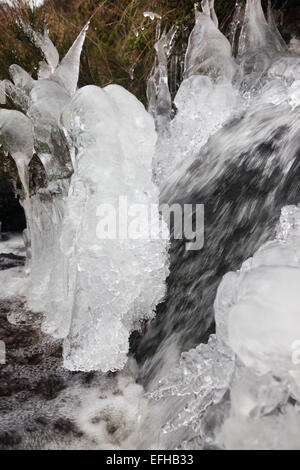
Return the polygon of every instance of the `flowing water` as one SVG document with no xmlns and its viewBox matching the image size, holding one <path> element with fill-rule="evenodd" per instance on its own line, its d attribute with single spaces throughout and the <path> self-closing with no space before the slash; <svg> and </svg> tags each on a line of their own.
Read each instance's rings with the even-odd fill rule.
<svg viewBox="0 0 300 470">
<path fill-rule="evenodd" d="M 198 449 L 300 448 L 300 300 L 299 296 L 300 266 L 300 60 L 297 40 L 287 47 L 277 30 L 270 3 L 266 18 L 259 0 L 248 0 L 245 9 L 239 2 L 228 39 L 219 30 L 213 0 L 204 0 L 189 39 L 182 82 L 173 101 L 168 85 L 168 68 L 177 29 L 157 33 L 156 60 L 148 83 L 149 115 L 135 98 L 120 87 L 110 86 L 103 89 L 91 86 L 76 91 L 80 53 L 87 27 L 61 63 L 48 35 L 26 31 L 44 52 L 46 61 L 41 68 L 39 80 L 34 82 L 24 71 L 12 68 L 13 83 L 7 83 L 7 91 L 23 106 L 27 116 L 0 111 L 1 132 L 7 150 L 16 161 L 24 188 L 24 202 L 31 246 L 27 242 L 27 265 L 21 268 L 23 257 L 1 272 L 1 332 L 7 347 L 7 363 L 1 368 L 1 408 L 0 441 L 3 448 Z M 196 225 L 196 204 L 205 205 L 204 247 L 198 251 L 186 250 L 186 239 L 176 239 L 171 223 L 169 247 L 166 223 L 154 239 L 96 240 L 98 204 L 115 204 L 124 194 L 131 204 L 149 204 L 159 220 L 159 203 L 193 206 L 192 222 Z M 28 163 L 35 152 L 47 176 L 47 186 L 34 188 L 29 182 Z M 16 135 L 26 140 L 26 151 L 20 147 Z M 161 21 L 153 12 L 145 12 L 152 20 Z"/>
</svg>

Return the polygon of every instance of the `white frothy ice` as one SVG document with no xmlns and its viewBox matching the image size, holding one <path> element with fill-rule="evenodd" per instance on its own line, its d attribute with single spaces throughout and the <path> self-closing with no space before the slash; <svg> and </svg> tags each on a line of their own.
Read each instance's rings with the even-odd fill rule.
<svg viewBox="0 0 300 470">
<path fill-rule="evenodd" d="M 68 287 L 72 311 L 70 333 L 65 341 L 65 363 L 68 368 L 85 370 L 98 369 L 105 371 L 118 369 L 124 366 L 129 348 L 128 338 L 132 330 L 139 327 L 140 320 L 152 318 L 157 304 L 164 296 L 165 288 L 164 281 L 167 275 L 166 260 L 166 242 L 162 240 L 127 240 L 117 239 L 97 240 L 97 212 L 99 204 L 108 203 L 113 204 L 117 210 L 119 197 L 123 195 L 127 197 L 128 205 L 141 204 L 156 204 L 158 213 L 158 192 L 151 180 L 152 170 L 152 160 L 156 138 L 153 121 L 136 98 L 121 87 L 112 85 L 103 89 L 92 86 L 81 89 L 64 112 L 63 121 L 66 128 L 76 141 L 76 171 L 72 178 L 61 239 L 62 249 L 66 256 Z"/>
<path fill-rule="evenodd" d="M 99 239 L 97 230 L 102 204 L 113 204 L 116 209 L 120 197 L 125 197 L 129 208 L 142 206 L 155 211 L 158 220 L 158 190 L 152 181 L 152 163 L 157 136 L 152 118 L 136 98 L 121 87 L 112 85 L 105 88 L 90 86 L 77 90 L 80 56 L 87 29 L 83 28 L 70 50 L 61 62 L 46 28 L 43 35 L 22 24 L 23 29 L 44 54 L 45 61 L 40 64 L 38 80 L 34 80 L 19 67 L 13 66 L 10 70 L 14 83 L 6 82 L 6 89 L 17 103 L 22 102 L 28 116 L 16 111 L 2 110 L 0 117 L 1 131 L 8 151 L 15 158 L 26 195 L 24 204 L 31 243 L 31 254 L 29 288 L 27 295 L 28 305 L 33 311 L 44 313 L 43 331 L 57 338 L 64 338 L 64 365 L 71 370 L 119 370 L 125 365 L 129 348 L 129 337 L 132 331 L 141 327 L 143 321 L 153 318 L 156 306 L 164 297 L 167 273 L 168 229 L 163 222 L 162 233 L 153 239 L 143 236 L 133 239 Z M 45 171 L 47 186 L 29 194 L 28 166 L 35 150 Z"/>
</svg>

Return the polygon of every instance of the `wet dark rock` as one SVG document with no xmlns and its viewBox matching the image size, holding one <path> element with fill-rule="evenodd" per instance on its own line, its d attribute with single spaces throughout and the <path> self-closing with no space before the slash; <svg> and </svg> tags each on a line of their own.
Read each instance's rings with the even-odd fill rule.
<svg viewBox="0 0 300 470">
<path fill-rule="evenodd" d="M 0 271 L 2 270 L 9 269 L 15 267 L 23 266 L 25 265 L 26 257 L 12 254 L 0 254 Z"/>
</svg>

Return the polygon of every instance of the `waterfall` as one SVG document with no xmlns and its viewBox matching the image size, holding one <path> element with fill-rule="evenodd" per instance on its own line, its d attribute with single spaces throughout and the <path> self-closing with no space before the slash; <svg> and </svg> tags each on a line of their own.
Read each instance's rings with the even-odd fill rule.
<svg viewBox="0 0 300 470">
<path fill-rule="evenodd" d="M 212 18 L 208 2 L 203 2 L 201 13 L 196 10 L 196 23 L 191 35 L 186 56 L 184 79 L 175 98 L 177 113 L 169 125 L 169 133 L 161 136 L 156 148 L 157 159 L 165 170 L 160 181 L 161 199 L 171 205 L 204 203 L 205 207 L 205 245 L 198 254 L 185 252 L 183 240 L 172 240 L 167 298 L 157 319 L 152 323 L 137 350 L 142 365 L 141 376 L 152 401 L 151 414 L 156 417 L 146 422 L 152 431 L 161 425 L 160 441 L 165 448 L 196 449 L 299 448 L 299 367 L 298 356 L 300 316 L 297 284 L 299 280 L 299 171 L 299 95 L 299 57 L 291 56 L 275 25 L 270 8 L 267 22 L 259 0 L 248 0 L 241 30 L 237 57 L 233 58 L 228 40 L 221 34 Z M 181 353 L 179 367 L 176 362 Z"/>
<path fill-rule="evenodd" d="M 177 26 L 161 31 L 163 17 L 147 10 L 143 15 L 158 23 L 155 45 L 156 58 L 147 85 L 148 113 L 139 100 L 119 85 L 77 87 L 81 52 L 88 26 L 84 28 L 61 63 L 46 28 L 43 35 L 22 24 L 24 31 L 45 55 L 36 81 L 15 64 L 9 69 L 14 83 L 5 81 L 6 92 L 22 111 L 0 110 L 0 133 L 2 146 L 15 160 L 24 189 L 23 205 L 25 209 L 30 243 L 27 270 L 16 269 L 6 280 L 1 275 L 1 296 L 23 295 L 30 311 L 43 313 L 42 332 L 63 341 L 63 366 L 70 371 L 100 371 L 89 388 L 70 379 L 70 388 L 62 394 L 66 402 L 77 404 L 63 411 L 97 447 L 148 449 L 271 449 L 300 448 L 300 302 L 299 293 L 300 271 L 300 59 L 295 41 L 288 46 L 279 33 L 269 1 L 266 18 L 260 0 L 237 2 L 228 38 L 220 30 L 213 0 L 204 0 L 195 6 L 195 24 L 188 40 L 182 81 L 176 94 L 178 58 L 175 53 Z M 197 204 L 205 205 L 204 247 L 196 251 L 188 251 L 188 236 L 177 237 L 176 226 L 163 218 L 162 204 L 172 208 L 192 207 L 191 223 L 197 227 Z M 46 176 L 46 187 L 31 188 L 29 167 L 33 156 L 39 159 Z M 154 236 L 149 237 L 136 214 L 143 208 L 152 208 Z M 124 435 L 112 442 L 103 422 L 119 425 Z M 128 214 L 134 217 L 135 237 L 128 237 Z M 103 375 L 111 370 L 116 376 Z"/>
</svg>

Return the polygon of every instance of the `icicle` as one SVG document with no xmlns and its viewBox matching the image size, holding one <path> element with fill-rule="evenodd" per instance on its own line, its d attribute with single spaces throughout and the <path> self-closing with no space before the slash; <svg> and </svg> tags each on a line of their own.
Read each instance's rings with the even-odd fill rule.
<svg viewBox="0 0 300 470">
<path fill-rule="evenodd" d="M 173 26 L 167 34 L 165 30 L 155 45 L 156 55 L 155 64 L 148 81 L 147 94 L 149 106 L 148 110 L 155 118 L 157 126 L 156 128 L 163 132 L 171 118 L 172 102 L 168 82 L 168 58 L 169 58 L 174 45 L 174 41 L 177 31 L 177 27 Z"/>
<path fill-rule="evenodd" d="M 168 62 L 167 53 L 165 49 L 166 36 L 164 32 L 161 39 L 156 43 L 155 47 L 157 54 L 158 61 L 159 75 L 157 97 L 156 117 L 157 129 L 162 130 L 165 128 L 171 117 L 171 110 L 172 104 L 171 97 L 168 84 Z"/>
<path fill-rule="evenodd" d="M 282 57 L 286 54 L 286 48 L 273 20 L 269 4 L 269 18 L 270 24 L 267 23 L 261 4 L 261 0 L 247 0 L 244 20 L 242 30 L 240 36 L 238 50 L 238 61 L 241 65 L 241 70 L 243 78 L 241 82 L 241 89 L 246 92 L 255 88 L 262 76 L 274 62 Z"/>
<path fill-rule="evenodd" d="M 11 155 L 15 162 L 17 167 L 20 180 L 23 186 L 25 199 L 19 202 L 24 207 L 27 228 L 26 235 L 27 235 L 26 250 L 27 255 L 26 262 L 26 267 L 25 272 L 29 272 L 31 262 L 30 229 L 32 221 L 31 216 L 31 206 L 29 181 L 30 177 L 29 172 L 29 164 L 34 153 L 34 144 L 33 127 L 31 121 L 23 113 L 13 110 L 0 109 L 0 141 L 2 144 L 4 150 Z"/>
<path fill-rule="evenodd" d="M 207 16 L 209 16 L 214 23 L 217 28 L 218 28 L 219 23 L 218 20 L 214 7 L 214 0 L 202 0 L 201 5 L 203 13 Z M 197 13 L 198 9 L 198 7 L 197 9 L 198 4 L 195 4 L 195 9 Z"/>
<path fill-rule="evenodd" d="M 203 13 L 204 14 L 207 16 L 210 16 L 210 9 L 209 0 L 203 0 L 201 3 L 201 5 Z M 197 21 L 199 14 L 198 16 L 199 11 L 198 8 L 198 4 L 195 4 L 194 8 L 195 7 L 196 19 Z"/>
<path fill-rule="evenodd" d="M 60 126 L 60 118 L 63 110 L 70 98 L 66 90 L 56 82 L 51 80 L 38 80 L 30 94 L 30 105 L 27 114 L 33 122 L 34 127 L 36 151 L 45 168 L 46 173 L 49 180 L 59 181 L 63 178 L 68 178 L 72 172 L 72 167 L 71 158 L 63 132 Z"/>
<path fill-rule="evenodd" d="M 238 49 L 238 43 L 240 35 L 244 17 L 244 0 L 240 0 L 236 2 L 235 10 L 233 16 L 232 21 L 229 28 L 229 40 L 232 46 L 233 54 L 235 56 L 237 55 Z"/>
<path fill-rule="evenodd" d="M 261 4 L 261 0 L 247 0 L 244 22 L 239 43 L 239 56 L 256 51 L 260 49 L 269 55 L 276 54 L 284 52 L 284 49 L 281 38 L 275 24 L 271 24 L 271 27 L 267 22 Z"/>
<path fill-rule="evenodd" d="M 48 64 L 52 73 L 55 70 L 59 62 L 59 56 L 58 52 L 56 48 L 49 37 L 48 30 L 46 26 L 44 30 L 44 35 L 41 34 L 33 30 L 29 25 L 25 23 L 21 19 L 20 24 L 23 30 L 36 46 L 41 49 Z"/>
<path fill-rule="evenodd" d="M 157 84 L 159 79 L 158 70 L 157 66 L 158 65 L 155 65 L 151 73 L 148 79 L 147 84 L 147 90 L 146 90 L 148 105 L 148 111 L 151 116 L 155 117 L 156 113 L 157 93 Z M 156 63 L 157 58 L 154 63 Z"/>
<path fill-rule="evenodd" d="M 58 52 L 49 37 L 48 30 L 46 27 L 44 31 L 44 36 L 36 32 L 28 25 L 21 21 L 20 22 L 21 26 L 24 31 L 37 47 L 41 49 L 45 57 L 46 61 L 40 62 L 38 74 L 39 79 L 51 79 L 61 84 L 71 96 L 76 92 L 78 80 L 80 63 L 80 58 L 83 45 L 89 25 L 89 23 L 85 26 L 60 64 Z"/>
<path fill-rule="evenodd" d="M 129 70 L 129 75 L 131 79 L 131 80 L 135 80 L 134 79 L 135 66 L 132 66 Z"/>
<path fill-rule="evenodd" d="M 171 96 L 174 96 L 177 90 L 177 82 L 178 62 L 178 54 L 174 54 L 173 56 L 172 54 L 170 69 L 170 90 Z"/>
<path fill-rule="evenodd" d="M 55 71 L 53 75 L 53 79 L 56 80 L 63 85 L 70 95 L 72 95 L 76 92 L 79 74 L 80 62 L 80 58 L 87 31 L 89 27 L 89 22 L 82 30 L 75 41 L 72 46 Z"/>
<path fill-rule="evenodd" d="M 217 78 L 223 77 L 231 80 L 236 70 L 231 53 L 231 47 L 229 42 L 225 37 L 218 29 L 214 9 L 214 3 L 207 0 L 203 0 L 202 5 L 203 13 L 199 12 L 195 4 L 196 23 L 190 36 L 185 59 L 185 70 L 184 77 L 185 79 L 193 75 L 208 75 Z"/>
</svg>

